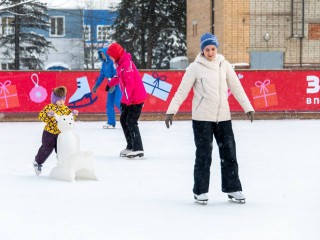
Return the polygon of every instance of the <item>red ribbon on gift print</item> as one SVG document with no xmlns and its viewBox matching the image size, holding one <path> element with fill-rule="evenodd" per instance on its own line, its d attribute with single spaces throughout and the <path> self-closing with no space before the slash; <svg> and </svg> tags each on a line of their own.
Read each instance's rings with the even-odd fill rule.
<svg viewBox="0 0 320 240">
<path fill-rule="evenodd" d="M 0 94 L 1 97 L 0 98 L 4 98 L 5 99 L 6 107 L 7 109 L 8 107 L 8 103 L 7 98 L 10 97 L 17 96 L 17 94 L 15 94 L 7 95 L 8 92 L 9 94 L 9 89 L 8 91 L 7 86 L 10 86 L 11 85 L 11 81 L 9 80 L 5 81 L 4 83 L 0 82 Z M 2 95 L 3 93 L 4 97 L 1 96 Z"/>
<path fill-rule="evenodd" d="M 253 99 L 264 97 L 265 103 L 267 108 L 268 106 L 267 96 L 276 95 L 276 93 L 271 93 L 267 94 L 269 91 L 267 87 L 269 84 L 270 86 L 270 80 L 268 79 L 264 80 L 266 81 L 260 82 L 262 81 L 257 81 L 255 82 L 255 86 L 260 88 L 260 93 L 264 94 L 261 96 L 252 97 L 255 98 Z"/>
</svg>

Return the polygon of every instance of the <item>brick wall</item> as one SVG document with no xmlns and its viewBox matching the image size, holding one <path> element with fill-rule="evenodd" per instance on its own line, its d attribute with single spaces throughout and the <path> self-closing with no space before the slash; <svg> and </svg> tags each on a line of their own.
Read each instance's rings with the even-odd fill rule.
<svg viewBox="0 0 320 240">
<path fill-rule="evenodd" d="M 214 26 L 214 33 L 218 38 L 220 44 L 219 53 L 223 54 L 231 63 L 241 62 L 245 62 L 249 63 L 249 55 L 247 51 L 247 48 L 249 44 L 249 25 L 250 21 L 249 16 L 249 0 L 233 0 L 229 1 L 215 1 L 214 10 L 215 17 Z M 199 44 L 201 35 L 206 32 L 212 32 L 211 20 L 212 18 L 212 0 L 187 0 L 187 44 L 188 50 L 187 50 L 189 62 L 193 61 L 200 50 Z"/>
<path fill-rule="evenodd" d="M 289 66 L 291 64 L 299 64 L 301 59 L 304 64 L 320 65 L 320 11 L 315 11 L 315 9 L 320 9 L 320 2 L 316 0 L 305 1 L 305 10 L 304 37 L 302 40 L 292 37 L 291 26 L 292 28 L 291 4 L 291 0 L 272 0 L 268 1 L 260 0 L 214 0 L 214 34 L 217 36 L 220 43 L 219 52 L 225 56 L 231 63 L 242 62 L 250 63 L 249 57 L 250 51 L 282 51 L 284 54 L 284 64 Z M 199 46 L 200 36 L 205 32 L 211 32 L 212 6 L 212 0 L 187 0 L 187 38 L 188 56 L 190 63 L 195 57 L 200 50 Z M 268 42 L 263 38 L 267 32 L 270 38 Z M 192 25 L 192 21 L 197 21 L 196 27 Z"/>
<path fill-rule="evenodd" d="M 187 0 L 187 51 L 189 62 L 192 62 L 200 51 L 200 37 L 203 33 L 207 32 L 211 32 L 211 0 Z"/>
</svg>

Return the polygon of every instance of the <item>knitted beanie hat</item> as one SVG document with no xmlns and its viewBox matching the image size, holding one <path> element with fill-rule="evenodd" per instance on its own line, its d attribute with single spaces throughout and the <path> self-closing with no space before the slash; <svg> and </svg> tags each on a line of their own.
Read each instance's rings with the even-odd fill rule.
<svg viewBox="0 0 320 240">
<path fill-rule="evenodd" d="M 58 87 L 54 89 L 51 95 L 51 102 L 52 104 L 56 104 L 56 102 L 60 100 L 64 100 L 65 102 L 66 98 L 66 95 L 67 91 L 66 87 L 62 86 L 60 87 Z"/>
<path fill-rule="evenodd" d="M 118 61 L 122 55 L 124 51 L 123 47 L 120 44 L 116 43 L 112 43 L 108 48 L 107 53 L 110 57 L 114 58 L 115 61 Z"/>
<path fill-rule="evenodd" d="M 200 40 L 201 42 L 200 44 L 201 52 L 203 52 L 203 49 L 208 45 L 213 45 L 218 48 L 219 45 L 218 40 L 216 36 L 210 33 L 206 33 L 202 35 Z"/>
</svg>

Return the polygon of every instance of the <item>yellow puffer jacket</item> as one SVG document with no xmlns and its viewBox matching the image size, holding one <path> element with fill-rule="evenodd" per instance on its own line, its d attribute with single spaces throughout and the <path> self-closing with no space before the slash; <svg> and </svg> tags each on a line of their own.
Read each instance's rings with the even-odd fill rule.
<svg viewBox="0 0 320 240">
<path fill-rule="evenodd" d="M 73 111 L 66 106 L 58 107 L 57 105 L 53 104 L 48 104 L 41 110 L 38 116 L 38 117 L 42 122 L 46 123 L 44 130 L 49 132 L 53 134 L 59 134 L 60 132 L 60 130 L 58 128 L 57 122 L 54 117 L 50 117 L 46 114 L 50 111 L 51 111 L 55 112 L 58 115 L 68 115 Z"/>
</svg>

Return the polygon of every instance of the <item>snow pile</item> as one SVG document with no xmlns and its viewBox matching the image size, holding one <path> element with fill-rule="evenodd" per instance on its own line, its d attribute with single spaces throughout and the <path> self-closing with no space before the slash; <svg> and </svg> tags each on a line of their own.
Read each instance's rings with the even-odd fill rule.
<svg viewBox="0 0 320 240">
<path fill-rule="evenodd" d="M 78 1 L 70 0 L 39 0 L 42 2 L 47 3 L 48 8 L 57 9 L 87 9 L 85 10 L 94 9 L 111 9 L 117 6 L 117 4 L 121 1 L 119 0 L 107 0 L 109 1 L 103 0 L 76 0 Z"/>
<path fill-rule="evenodd" d="M 178 56 L 176 57 L 171 59 L 170 62 L 170 69 L 186 69 L 188 65 L 188 58 L 185 56 Z"/>
</svg>

